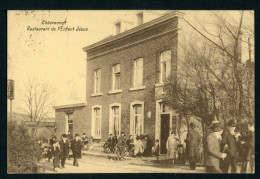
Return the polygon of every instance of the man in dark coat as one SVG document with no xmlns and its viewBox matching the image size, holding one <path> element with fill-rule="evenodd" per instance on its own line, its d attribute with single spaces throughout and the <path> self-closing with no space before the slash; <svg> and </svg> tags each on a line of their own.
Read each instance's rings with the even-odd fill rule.
<svg viewBox="0 0 260 179">
<path fill-rule="evenodd" d="M 79 134 L 76 134 L 75 137 L 75 139 L 71 141 L 71 147 L 73 154 L 74 162 L 73 160 L 73 165 L 78 167 L 79 166 L 78 161 L 79 158 L 81 158 L 81 155 L 82 143 L 81 143 Z"/>
<path fill-rule="evenodd" d="M 243 138 L 242 140 L 241 138 L 241 144 L 245 150 L 243 150 L 243 152 L 242 156 L 243 156 L 241 169 L 241 173 L 255 173 L 255 132 L 254 125 L 251 121 L 247 126 L 248 130 L 248 135 L 244 135 Z"/>
<path fill-rule="evenodd" d="M 122 157 L 123 158 L 125 150 L 126 141 L 124 132 L 121 132 L 121 136 L 118 137 L 117 150 L 117 157 L 119 161 Z"/>
<path fill-rule="evenodd" d="M 118 141 L 117 137 L 118 136 L 114 135 L 111 142 L 111 152 L 114 152 L 114 150 Z"/>
<path fill-rule="evenodd" d="M 227 124 L 227 128 L 225 130 L 222 135 L 221 147 L 221 151 L 225 151 L 223 152 L 227 153 L 227 159 L 226 157 L 224 161 L 222 167 L 223 173 L 228 173 L 229 167 L 231 164 L 231 173 L 236 173 L 237 169 L 237 157 L 238 157 L 236 140 L 235 135 L 236 123 L 234 120 L 230 120 Z"/>
<path fill-rule="evenodd" d="M 201 139 L 199 132 L 195 130 L 195 125 L 194 123 L 190 123 L 190 129 L 188 133 L 187 132 L 187 137 L 185 141 L 186 142 L 188 147 L 187 150 L 187 156 L 189 160 L 190 167 L 193 171 L 196 167 L 196 163 L 199 159 L 199 147 Z"/>
<path fill-rule="evenodd" d="M 62 138 L 59 143 L 60 145 L 60 151 L 61 167 L 64 168 L 65 168 L 65 161 L 69 154 L 69 144 L 67 139 L 67 135 L 65 133 L 64 135 L 63 133 Z"/>
<path fill-rule="evenodd" d="M 209 173 L 222 173 L 222 171 L 220 169 L 220 160 L 225 158 L 227 156 L 226 154 L 221 152 L 220 149 L 220 147 L 221 135 L 223 131 L 219 124 L 216 124 L 211 127 L 212 132 L 207 138 L 207 143 L 206 162 L 206 172 Z"/>
</svg>

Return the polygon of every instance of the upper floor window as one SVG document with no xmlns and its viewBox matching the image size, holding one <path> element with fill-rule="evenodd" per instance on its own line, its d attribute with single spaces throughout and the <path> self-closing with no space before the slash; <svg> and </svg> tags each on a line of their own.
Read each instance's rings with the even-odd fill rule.
<svg viewBox="0 0 260 179">
<path fill-rule="evenodd" d="M 117 64 L 113 66 L 112 73 L 113 73 L 112 76 L 113 74 L 113 79 L 112 88 L 113 90 L 120 89 L 120 64 Z"/>
<path fill-rule="evenodd" d="M 135 60 L 134 63 L 134 71 L 133 69 L 134 73 L 133 84 L 134 87 L 143 85 L 143 58 L 139 58 Z"/>
<path fill-rule="evenodd" d="M 171 70 L 171 51 L 169 50 L 162 52 L 160 56 L 160 83 L 161 83 L 165 82 L 168 77 L 170 76 Z"/>
<path fill-rule="evenodd" d="M 94 71 L 94 93 L 100 93 L 101 91 L 101 69 L 98 69 Z"/>
</svg>

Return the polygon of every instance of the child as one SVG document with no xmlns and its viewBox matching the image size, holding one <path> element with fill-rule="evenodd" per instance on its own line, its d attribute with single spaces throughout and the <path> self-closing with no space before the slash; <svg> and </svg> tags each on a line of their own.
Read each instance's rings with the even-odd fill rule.
<svg viewBox="0 0 260 179">
<path fill-rule="evenodd" d="M 54 142 L 54 143 L 52 147 L 52 151 L 53 167 L 55 172 L 56 172 L 55 168 L 59 167 L 60 157 L 60 147 L 59 142 L 56 138 L 56 136 Z"/>
<path fill-rule="evenodd" d="M 155 144 L 154 153 L 156 156 L 158 162 L 159 160 L 159 139 L 156 139 Z"/>
</svg>

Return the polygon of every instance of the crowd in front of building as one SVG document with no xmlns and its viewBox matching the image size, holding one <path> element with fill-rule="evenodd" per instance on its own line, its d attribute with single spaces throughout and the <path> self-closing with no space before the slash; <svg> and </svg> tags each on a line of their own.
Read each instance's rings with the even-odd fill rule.
<svg viewBox="0 0 260 179">
<path fill-rule="evenodd" d="M 243 127 L 238 126 L 235 121 L 231 120 L 224 126 L 217 121 L 212 123 L 209 134 L 203 147 L 202 138 L 194 123 L 190 123 L 186 139 L 184 141 L 186 145 L 185 151 L 176 134 L 172 131 L 167 140 L 166 145 L 168 162 L 169 162 L 173 168 L 180 160 L 184 164 L 189 163 L 190 169 L 195 171 L 196 165 L 200 159 L 200 154 L 199 150 L 201 145 L 205 150 L 205 168 L 207 173 L 254 173 L 255 161 L 255 154 L 254 149 L 255 145 L 254 128 L 254 123 L 249 123 Z M 115 153 L 118 161 L 125 159 L 125 157 L 150 157 L 155 156 L 156 158 L 155 162 L 160 163 L 160 143 L 158 138 L 153 142 L 148 135 L 135 136 L 131 135 L 126 139 L 125 132 L 120 132 L 122 133 L 118 136 L 111 134 L 110 135 L 103 145 L 105 153 Z M 81 158 L 81 151 L 86 150 L 90 139 L 83 133 L 82 137 L 78 134 L 75 135 L 75 139 L 69 134 L 62 134 L 61 140 L 58 140 L 56 136 L 52 136 L 49 143 L 50 149 L 43 152 L 48 160 L 52 159 L 53 163 L 53 169 L 60 168 L 65 168 L 65 162 L 67 158 L 73 157 L 73 165 L 79 167 L 78 159 Z"/>
</svg>

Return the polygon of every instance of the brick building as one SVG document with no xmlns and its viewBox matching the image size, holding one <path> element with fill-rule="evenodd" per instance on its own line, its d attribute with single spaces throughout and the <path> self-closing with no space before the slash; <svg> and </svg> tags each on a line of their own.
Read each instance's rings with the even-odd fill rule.
<svg viewBox="0 0 260 179">
<path fill-rule="evenodd" d="M 115 34 L 98 42 L 83 48 L 87 55 L 86 103 L 53 107 L 56 111 L 57 136 L 70 130 L 72 134 L 85 132 L 88 136 L 92 136 L 98 140 L 105 140 L 111 134 L 120 134 L 123 130 L 126 135 L 133 135 L 148 134 L 152 140 L 160 139 L 161 143 L 161 153 L 165 153 L 166 141 L 171 131 L 175 129 L 175 123 L 177 115 L 175 111 L 171 110 L 164 104 L 162 99 L 164 82 L 169 75 L 173 74 L 177 71 L 178 37 L 178 31 L 179 17 L 182 13 L 176 12 L 159 15 L 153 12 L 140 11 L 136 13 L 137 23 L 136 27 L 124 30 L 133 26 L 133 23 L 123 20 L 119 20 L 114 23 L 115 29 Z M 152 20 L 148 18 L 154 16 Z"/>
</svg>

